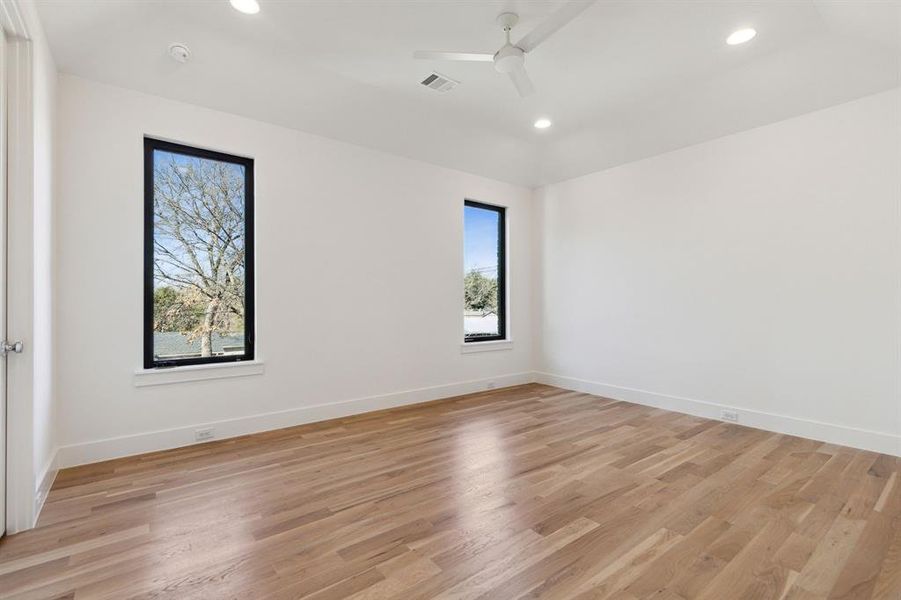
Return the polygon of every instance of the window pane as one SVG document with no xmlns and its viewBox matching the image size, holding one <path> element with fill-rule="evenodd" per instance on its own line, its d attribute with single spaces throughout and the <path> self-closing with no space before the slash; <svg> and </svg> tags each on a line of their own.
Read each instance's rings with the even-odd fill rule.
<svg viewBox="0 0 901 600">
<path fill-rule="evenodd" d="M 153 152 L 153 209 L 152 356 L 154 365 L 188 363 L 244 358 L 249 354 L 245 332 L 246 304 L 246 193 L 247 169 L 246 165 L 155 148 Z"/>
<path fill-rule="evenodd" d="M 464 208 L 464 328 L 466 341 L 474 341 L 504 338 L 503 276 L 503 249 L 504 209 L 467 202 Z"/>
</svg>

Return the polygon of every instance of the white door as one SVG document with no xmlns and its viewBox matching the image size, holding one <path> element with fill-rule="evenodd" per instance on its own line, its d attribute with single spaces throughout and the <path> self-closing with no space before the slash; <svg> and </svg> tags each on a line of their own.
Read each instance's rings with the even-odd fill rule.
<svg viewBox="0 0 901 600">
<path fill-rule="evenodd" d="M 0 343 L 5 342 L 7 329 L 6 318 L 6 293 L 7 269 L 6 265 L 7 247 L 7 164 L 8 160 L 7 135 L 8 128 L 7 75 L 9 71 L 7 65 L 8 53 L 6 39 L 2 29 L 0 29 Z M 7 371 L 5 358 L 0 358 L 0 537 L 6 532 L 7 484 L 7 429 L 7 404 L 6 393 Z"/>
</svg>

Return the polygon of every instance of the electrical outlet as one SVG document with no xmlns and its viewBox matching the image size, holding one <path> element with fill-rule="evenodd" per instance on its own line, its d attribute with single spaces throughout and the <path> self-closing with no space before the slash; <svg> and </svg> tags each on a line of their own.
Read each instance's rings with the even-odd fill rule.
<svg viewBox="0 0 901 600">
<path fill-rule="evenodd" d="M 212 439 L 215 437 L 214 428 L 204 428 L 202 429 L 196 429 L 194 433 L 195 435 L 195 441 L 203 441 Z"/>
<path fill-rule="evenodd" d="M 486 389 L 495 389 L 496 385 L 495 382 L 492 381 L 488 381 L 486 385 Z"/>
<path fill-rule="evenodd" d="M 739 415 L 737 411 L 727 410 L 721 410 L 721 419 L 725 421 L 734 422 L 739 422 Z"/>
</svg>

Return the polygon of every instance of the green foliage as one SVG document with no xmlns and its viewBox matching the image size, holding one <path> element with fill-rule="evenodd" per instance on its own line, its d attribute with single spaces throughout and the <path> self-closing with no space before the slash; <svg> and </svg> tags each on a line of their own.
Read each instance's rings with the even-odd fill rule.
<svg viewBox="0 0 901 600">
<path fill-rule="evenodd" d="M 498 283 L 496 278 L 490 278 L 477 271 L 472 270 L 464 277 L 464 308 L 467 310 L 479 311 L 485 314 L 496 314 L 498 309 Z"/>
<path fill-rule="evenodd" d="M 174 287 L 166 286 L 155 288 L 154 293 L 154 330 L 162 332 L 178 332 L 187 333 L 196 330 L 202 324 L 204 307 L 197 300 L 196 295 L 189 294 L 186 290 L 181 290 Z"/>
</svg>

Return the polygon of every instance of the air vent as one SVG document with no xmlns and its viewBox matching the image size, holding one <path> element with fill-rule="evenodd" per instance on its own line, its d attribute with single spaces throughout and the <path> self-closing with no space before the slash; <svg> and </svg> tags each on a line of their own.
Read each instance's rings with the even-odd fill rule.
<svg viewBox="0 0 901 600">
<path fill-rule="evenodd" d="M 432 73 L 421 82 L 421 84 L 433 90 L 443 93 L 454 89 L 459 83 L 459 82 L 437 73 Z"/>
</svg>

